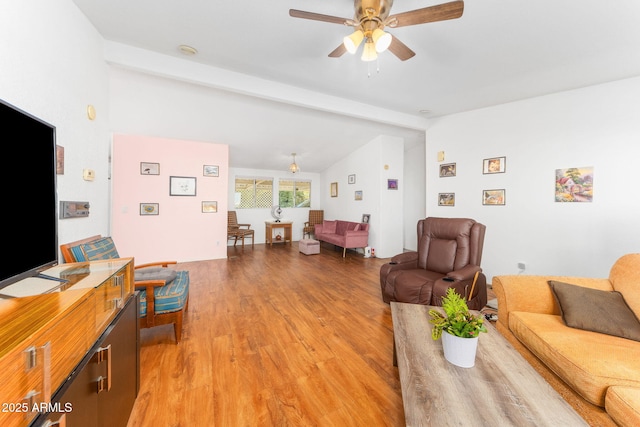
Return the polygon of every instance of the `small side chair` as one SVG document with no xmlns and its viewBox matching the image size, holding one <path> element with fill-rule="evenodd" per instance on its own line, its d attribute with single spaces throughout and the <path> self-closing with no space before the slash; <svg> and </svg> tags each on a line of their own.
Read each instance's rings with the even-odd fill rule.
<svg viewBox="0 0 640 427">
<path fill-rule="evenodd" d="M 188 310 L 189 289 L 189 276 L 188 271 L 177 271 L 167 266 L 177 263 L 174 261 L 163 261 L 134 266 L 135 287 L 140 293 L 139 322 L 140 328 L 147 328 L 167 324 L 173 324 L 176 343 L 180 343 L 184 313 Z M 111 237 L 104 237 L 97 235 L 89 238 L 61 245 L 60 247 L 64 262 L 83 262 L 116 258 L 120 258 L 119 254 Z"/>
<path fill-rule="evenodd" d="M 324 219 L 324 210 L 309 210 L 309 219 L 304 223 L 303 232 L 303 239 L 306 234 L 310 239 L 312 235 L 315 235 L 315 224 L 322 224 Z"/>
<path fill-rule="evenodd" d="M 242 244 L 242 248 L 244 248 L 244 240 L 246 236 L 251 238 L 252 249 L 254 246 L 254 240 L 255 231 L 250 228 L 252 224 L 239 224 L 237 219 L 237 215 L 235 211 L 228 211 L 228 240 L 234 239 L 234 246 L 236 246 L 238 240 L 241 239 Z"/>
</svg>

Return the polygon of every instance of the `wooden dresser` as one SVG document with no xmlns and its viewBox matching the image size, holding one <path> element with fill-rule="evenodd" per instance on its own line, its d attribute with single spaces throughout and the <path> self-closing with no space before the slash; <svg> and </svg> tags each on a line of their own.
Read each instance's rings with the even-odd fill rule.
<svg viewBox="0 0 640 427">
<path fill-rule="evenodd" d="M 133 258 L 59 265 L 43 272 L 46 276 L 63 281 L 40 278 L 28 278 L 0 290 L 0 426 L 54 425 L 79 426 L 103 425 L 125 426 L 138 390 L 139 376 L 139 333 L 137 317 L 137 295 L 134 291 L 133 278 Z M 109 410 L 97 411 L 101 401 L 109 402 L 109 395 L 114 387 L 119 395 Z M 74 388 L 89 391 L 88 396 L 77 397 L 73 392 Z M 112 418 L 120 412 L 119 419 Z"/>
</svg>

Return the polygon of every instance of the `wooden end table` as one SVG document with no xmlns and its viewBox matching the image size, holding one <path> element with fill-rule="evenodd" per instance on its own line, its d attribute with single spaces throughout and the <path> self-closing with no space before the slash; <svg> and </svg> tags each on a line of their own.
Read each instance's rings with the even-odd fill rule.
<svg viewBox="0 0 640 427">
<path fill-rule="evenodd" d="M 284 231 L 284 235 L 282 241 L 284 244 L 288 241 L 291 246 L 292 240 L 292 225 L 293 221 L 282 221 L 278 222 L 274 221 L 265 221 L 265 243 L 271 246 L 273 245 L 273 230 L 275 229 L 282 228 Z"/>
</svg>

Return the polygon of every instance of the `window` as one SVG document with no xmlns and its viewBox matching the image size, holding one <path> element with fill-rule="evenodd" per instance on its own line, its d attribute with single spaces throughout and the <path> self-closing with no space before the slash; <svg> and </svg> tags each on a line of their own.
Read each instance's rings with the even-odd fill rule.
<svg viewBox="0 0 640 427">
<path fill-rule="evenodd" d="M 235 180 L 235 191 L 234 204 L 236 209 L 253 208 L 270 208 L 273 203 L 273 178 L 237 178 Z"/>
<path fill-rule="evenodd" d="M 279 180 L 279 205 L 282 207 L 310 207 L 311 181 Z"/>
</svg>

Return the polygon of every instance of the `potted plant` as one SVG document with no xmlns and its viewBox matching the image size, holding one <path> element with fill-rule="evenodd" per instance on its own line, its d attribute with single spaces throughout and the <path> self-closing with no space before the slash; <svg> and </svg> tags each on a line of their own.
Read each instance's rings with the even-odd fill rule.
<svg viewBox="0 0 640 427">
<path fill-rule="evenodd" d="M 457 366 L 466 367 L 474 367 L 478 338 L 481 332 L 487 332 L 482 315 L 475 315 L 470 312 L 466 302 L 453 288 L 449 288 L 446 295 L 442 299 L 442 307 L 444 314 L 438 309 L 429 309 L 430 322 L 433 326 L 432 331 L 432 339 L 436 340 L 442 338 L 445 359 Z"/>
</svg>

